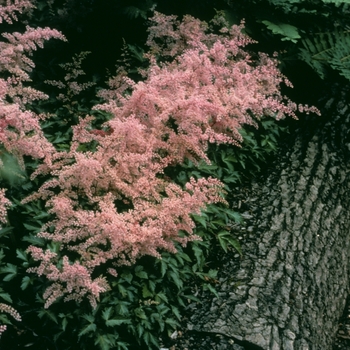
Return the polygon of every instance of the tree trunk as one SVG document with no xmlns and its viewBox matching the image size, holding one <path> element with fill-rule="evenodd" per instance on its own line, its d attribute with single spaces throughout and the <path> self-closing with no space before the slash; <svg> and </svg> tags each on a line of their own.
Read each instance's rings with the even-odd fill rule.
<svg viewBox="0 0 350 350">
<path fill-rule="evenodd" d="M 222 268 L 219 283 L 216 288 L 220 296 L 195 311 L 187 327 L 192 331 L 204 334 L 218 334 L 231 339 L 231 343 L 244 345 L 248 348 L 276 350 L 327 350 L 332 348 L 338 327 L 338 321 L 343 312 L 349 289 L 349 273 L 350 189 L 348 165 L 350 161 L 350 114 L 346 103 L 337 101 L 346 100 L 345 93 L 324 103 L 323 116 L 305 121 L 292 147 L 266 182 L 255 189 L 260 194 L 251 203 L 246 222 L 246 231 L 236 232 L 244 237 L 242 245 L 243 257 L 240 261 L 228 261 Z"/>
</svg>

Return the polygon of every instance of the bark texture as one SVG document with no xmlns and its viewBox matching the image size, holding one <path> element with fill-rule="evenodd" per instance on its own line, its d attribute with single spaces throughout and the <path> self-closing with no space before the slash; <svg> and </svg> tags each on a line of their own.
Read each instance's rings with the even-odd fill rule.
<svg viewBox="0 0 350 350">
<path fill-rule="evenodd" d="M 350 109 L 345 102 L 348 91 L 342 93 L 338 90 L 335 97 L 323 103 L 322 117 L 305 122 L 292 147 L 263 185 L 255 189 L 258 194 L 247 214 L 245 227 L 240 227 L 237 235 L 245 234 L 242 246 L 244 257 L 238 262 L 228 262 L 221 270 L 230 272 L 230 276 L 221 275 L 220 282 L 216 287 L 220 296 L 195 311 L 188 325 L 190 330 L 207 334 L 219 334 L 232 340 L 232 349 L 238 349 L 239 345 L 246 349 L 250 348 L 276 350 L 331 350 L 338 328 L 338 321 L 343 312 L 349 290 L 350 184 L 349 180 L 350 158 Z"/>
</svg>

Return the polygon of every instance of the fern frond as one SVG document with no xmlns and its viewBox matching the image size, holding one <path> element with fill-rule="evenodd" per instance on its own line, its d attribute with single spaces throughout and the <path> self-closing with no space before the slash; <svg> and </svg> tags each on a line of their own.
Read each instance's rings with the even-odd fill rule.
<svg viewBox="0 0 350 350">
<path fill-rule="evenodd" d="M 332 32 L 319 33 L 310 38 L 306 38 L 302 40 L 304 48 L 300 50 L 300 57 L 314 69 L 319 74 L 321 78 L 324 78 L 326 66 L 329 66 L 336 70 L 346 78 L 350 80 L 350 30 L 339 30 L 337 29 Z"/>
<path fill-rule="evenodd" d="M 332 3 L 336 5 L 337 6 L 343 5 L 346 4 L 350 4 L 350 0 L 321 0 L 325 3 Z"/>
</svg>

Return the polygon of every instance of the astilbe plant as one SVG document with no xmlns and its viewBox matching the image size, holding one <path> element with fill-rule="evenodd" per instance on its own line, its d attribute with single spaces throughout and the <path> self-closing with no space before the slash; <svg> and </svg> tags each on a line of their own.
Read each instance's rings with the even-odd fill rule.
<svg viewBox="0 0 350 350">
<path fill-rule="evenodd" d="M 208 204 L 223 201 L 221 183 L 215 179 L 192 179 L 182 188 L 164 175 L 164 169 L 182 163 L 186 158 L 196 162 L 201 159 L 209 161 L 206 155 L 208 143 L 228 143 L 239 145 L 241 137 L 238 131 L 244 124 L 255 125 L 254 118 L 272 117 L 278 119 L 288 116 L 296 117 L 296 111 L 317 112 L 317 109 L 297 105 L 280 94 L 281 82 L 291 85 L 278 69 L 277 60 L 262 53 L 254 60 L 244 48 L 254 42 L 242 33 L 243 24 L 222 30 L 216 35 L 206 24 L 187 15 L 181 23 L 174 17 L 155 13 L 148 41 L 149 68 L 142 72 L 143 81 L 135 82 L 128 78 L 122 68 L 109 82 L 110 88 L 99 93 L 107 101 L 94 108 L 111 113 L 111 118 L 97 129 L 89 115 L 73 127 L 73 138 L 69 152 L 55 152 L 31 177 L 50 174 L 51 179 L 25 201 L 43 199 L 54 219 L 44 225 L 38 236 L 52 242 L 59 249 L 55 251 L 31 245 L 28 250 L 39 265 L 28 270 L 47 277 L 52 283 L 44 295 L 47 307 L 60 297 L 79 301 L 86 296 L 95 308 L 101 293 L 109 289 L 108 278 L 117 278 L 117 265 L 130 264 L 143 255 L 159 256 L 164 250 L 176 253 L 174 240 L 184 245 L 190 240 L 199 239 L 193 233 L 194 224 L 190 213 L 200 214 L 200 210 Z"/>
<path fill-rule="evenodd" d="M 35 65 L 33 61 L 28 57 L 39 47 L 43 47 L 44 41 L 54 38 L 64 40 L 66 39 L 61 33 L 56 30 L 48 28 L 32 28 L 27 26 L 24 33 L 3 33 L 2 35 L 6 40 L 0 42 L 0 138 L 1 146 L 9 152 L 18 156 L 19 160 L 22 161 L 22 156 L 27 155 L 36 158 L 46 158 L 46 162 L 50 162 L 49 159 L 54 148 L 45 138 L 40 126 L 40 119 L 44 117 L 36 114 L 26 109 L 26 105 L 35 100 L 48 98 L 41 92 L 28 86 L 26 83 L 30 82 L 30 73 Z M 31 2 L 17 0 L 13 4 L 8 0 L 5 6 L 0 5 L 0 24 L 3 19 L 11 24 L 13 19 L 17 19 L 16 12 L 20 12 L 24 9 L 33 7 Z"/>
<path fill-rule="evenodd" d="M 65 40 L 64 36 L 56 30 L 45 28 L 35 28 L 26 27 L 25 33 L 3 33 L 2 37 L 6 40 L 0 42 L 0 167 L 4 166 L 1 159 L 3 154 L 8 153 L 15 155 L 23 168 L 24 165 L 23 158 L 24 154 L 36 158 L 45 158 L 46 162 L 50 163 L 50 158 L 54 148 L 45 138 L 40 126 L 41 117 L 26 109 L 26 105 L 37 99 L 45 99 L 46 95 L 26 85 L 30 80 L 30 74 L 35 64 L 29 57 L 37 47 L 42 47 L 44 42 L 51 38 Z M 11 24 L 18 19 L 17 14 L 34 7 L 31 1 L 23 0 L 0 1 L 0 24 L 4 21 Z M 5 194 L 5 189 L 0 189 L 0 222 L 7 223 L 7 210 L 12 204 Z M 0 312 L 6 312 L 12 315 L 17 321 L 21 318 L 12 307 L 0 303 Z M 5 330 L 6 326 L 0 326 L 0 334 Z"/>
</svg>

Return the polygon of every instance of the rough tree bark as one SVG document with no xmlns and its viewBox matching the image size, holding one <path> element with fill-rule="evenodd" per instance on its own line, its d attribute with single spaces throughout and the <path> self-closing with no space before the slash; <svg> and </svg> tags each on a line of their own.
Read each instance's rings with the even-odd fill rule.
<svg viewBox="0 0 350 350">
<path fill-rule="evenodd" d="M 244 345 L 248 348 L 276 350 L 331 350 L 336 334 L 339 319 L 343 311 L 349 290 L 350 184 L 349 180 L 350 146 L 350 109 L 345 102 L 349 91 L 339 94 L 338 90 L 335 97 L 324 102 L 323 117 L 305 122 L 293 145 L 263 186 L 259 185 L 255 208 L 251 208 L 252 216 L 242 247 L 244 256 L 237 267 L 223 266 L 222 270 L 231 273 L 229 277 L 221 274 L 220 283 L 216 287 L 220 296 L 195 311 L 188 326 L 192 331 L 222 335 L 232 339 L 231 343 Z"/>
</svg>

